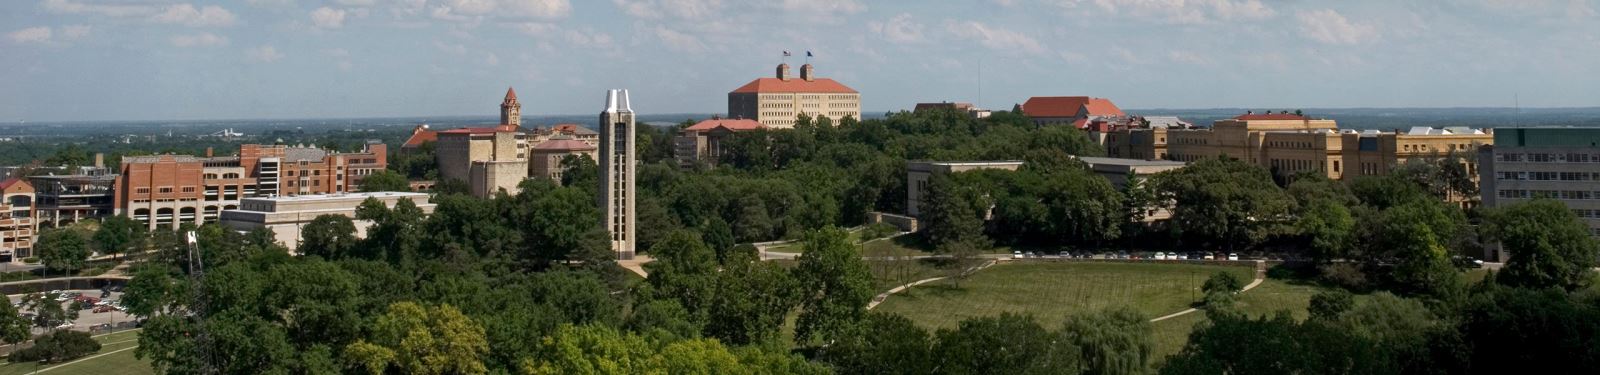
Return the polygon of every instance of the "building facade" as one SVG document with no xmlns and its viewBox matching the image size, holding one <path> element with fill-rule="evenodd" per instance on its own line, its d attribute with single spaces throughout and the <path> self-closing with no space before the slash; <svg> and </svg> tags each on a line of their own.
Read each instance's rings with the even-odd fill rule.
<svg viewBox="0 0 1600 375">
<path fill-rule="evenodd" d="M 917 103 L 914 107 L 913 112 L 944 111 L 951 111 L 959 113 L 964 113 L 971 117 L 976 119 L 989 117 L 992 113 L 990 110 L 979 108 L 970 103 L 960 102 L 939 102 L 935 103 Z"/>
<path fill-rule="evenodd" d="M 35 190 L 35 219 L 38 226 L 54 228 L 67 226 L 82 220 L 101 218 L 115 214 L 115 188 L 117 176 L 109 174 L 101 175 L 29 176 L 28 180 Z"/>
<path fill-rule="evenodd" d="M 1560 201 L 1587 223 L 1592 234 L 1600 236 L 1600 129 L 1590 128 L 1504 128 L 1494 129 L 1494 145 L 1478 151 L 1480 192 L 1484 206 L 1497 207 L 1515 204 L 1542 197 Z M 1492 261 L 1507 258 L 1492 246 L 1485 258 Z"/>
<path fill-rule="evenodd" d="M 410 200 L 425 214 L 431 214 L 436 206 L 430 202 L 430 194 L 406 192 L 380 192 L 362 193 L 347 193 L 245 198 L 240 201 L 239 208 L 222 211 L 219 224 L 244 232 L 266 227 L 272 231 L 276 240 L 291 250 L 296 250 L 301 241 L 301 231 L 306 224 L 323 215 L 339 215 L 351 218 L 354 222 L 357 238 L 364 238 L 367 230 L 373 223 L 365 220 L 355 220 L 356 209 L 368 198 L 375 199 L 392 209 L 401 199 Z"/>
<path fill-rule="evenodd" d="M 466 183 L 472 195 L 482 198 L 489 197 L 502 190 L 512 194 L 517 193 L 520 182 L 528 176 L 528 152 L 530 147 L 527 134 L 519 132 L 512 126 L 503 124 L 492 128 L 465 128 L 440 131 L 435 144 L 435 156 L 438 163 L 439 177 L 444 180 L 455 179 Z"/>
<path fill-rule="evenodd" d="M 529 176 L 546 178 L 559 183 L 565 170 L 561 165 L 562 160 L 570 156 L 584 156 L 596 161 L 598 156 L 597 146 L 580 141 L 564 134 L 559 134 L 533 146 L 529 163 Z"/>
<path fill-rule="evenodd" d="M 790 76 L 788 64 L 779 64 L 774 78 L 758 78 L 728 93 L 728 118 L 753 119 L 770 128 L 792 128 L 799 115 L 803 114 L 812 118 L 827 117 L 835 121 L 848 117 L 860 119 L 861 104 L 860 95 L 857 91 L 831 79 L 815 77 L 814 70 L 811 64 L 802 65 L 799 78 Z"/>
<path fill-rule="evenodd" d="M 735 133 L 766 128 L 760 122 L 750 119 L 725 119 L 713 117 L 680 130 L 678 134 L 674 139 L 675 151 L 680 167 L 689 168 L 699 163 L 714 167 L 722 154 L 722 141 Z"/>
<path fill-rule="evenodd" d="M 1477 147 L 1494 143 L 1492 134 L 1476 129 L 1415 127 L 1407 131 L 1366 131 L 1340 130 L 1334 120 L 1316 119 L 1297 114 L 1248 114 L 1216 121 L 1211 128 L 1197 128 L 1162 126 L 1129 127 L 1111 130 L 1104 140 L 1109 156 L 1151 160 L 1193 161 L 1224 156 L 1269 168 L 1276 176 L 1285 177 L 1300 173 L 1320 173 L 1331 179 L 1343 179 L 1357 176 L 1386 174 L 1409 160 L 1461 156 L 1470 171 L 1476 171 L 1477 163 L 1472 157 Z"/>
<path fill-rule="evenodd" d="M 636 171 L 635 118 L 630 106 L 627 90 L 609 90 L 607 97 L 606 109 L 599 115 L 600 138 L 599 183 L 599 205 L 603 211 L 603 224 L 608 230 L 612 250 L 617 254 L 618 259 L 632 259 L 635 253 L 635 201 Z"/>
<path fill-rule="evenodd" d="M 159 227 L 176 228 L 182 224 L 200 225 L 216 221 L 222 210 L 237 208 L 241 198 L 254 197 L 341 193 L 359 190 L 360 183 L 367 175 L 386 168 L 387 158 L 386 145 L 372 140 L 358 153 L 339 153 L 315 147 L 242 144 L 238 155 L 218 157 L 209 154 L 203 157 L 184 155 L 160 155 L 123 157 L 121 165 L 121 173 L 114 178 L 114 212 L 144 222 L 151 230 Z"/>
<path fill-rule="evenodd" d="M 33 255 L 33 245 L 37 238 L 37 226 L 34 216 L 35 191 L 32 185 L 22 178 L 0 179 L 0 261 L 9 262 L 16 262 Z"/>
<path fill-rule="evenodd" d="M 521 111 L 522 107 L 519 102 L 513 88 L 509 88 L 500 107 L 500 124 L 505 125 L 509 125 L 514 128 L 521 126 Z"/>
</svg>

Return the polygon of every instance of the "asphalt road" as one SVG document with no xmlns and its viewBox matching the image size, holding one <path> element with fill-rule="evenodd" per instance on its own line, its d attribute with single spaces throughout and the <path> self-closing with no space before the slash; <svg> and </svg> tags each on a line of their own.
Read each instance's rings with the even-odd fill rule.
<svg viewBox="0 0 1600 375">
<path fill-rule="evenodd" d="M 92 326 L 104 323 L 108 323 L 113 325 L 122 322 L 136 321 L 136 317 L 129 315 L 122 311 L 114 310 L 108 312 L 94 313 L 92 308 L 78 311 L 80 317 L 73 321 L 74 326 L 69 329 L 81 331 L 89 331 Z M 91 297 L 101 297 L 102 290 L 68 290 L 74 292 L 80 292 Z M 25 295 L 8 295 L 8 301 L 14 305 L 22 299 Z M 103 299 L 109 301 L 116 301 L 120 299 L 122 292 L 112 292 L 110 297 Z M 35 327 L 32 331 L 36 334 L 47 333 L 49 329 Z M 61 302 L 64 308 L 70 308 L 69 304 L 71 300 Z M 22 313 L 32 312 L 29 310 L 21 310 Z"/>
</svg>

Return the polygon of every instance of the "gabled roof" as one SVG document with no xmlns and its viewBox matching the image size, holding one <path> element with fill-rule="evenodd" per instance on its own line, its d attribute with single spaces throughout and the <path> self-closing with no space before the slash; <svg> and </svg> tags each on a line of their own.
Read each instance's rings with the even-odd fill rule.
<svg viewBox="0 0 1600 375">
<path fill-rule="evenodd" d="M 1256 120 L 1308 120 L 1309 118 L 1302 115 L 1277 113 L 1279 114 L 1255 114 L 1251 113 L 1234 117 L 1233 119 L 1245 121 Z"/>
<path fill-rule="evenodd" d="M 732 91 L 731 93 L 858 93 L 857 91 L 828 78 L 819 78 L 809 81 L 801 79 L 781 79 L 768 77 L 756 79 Z"/>
<path fill-rule="evenodd" d="M 402 146 L 404 148 L 418 147 L 425 143 L 436 141 L 438 132 L 428 129 L 425 125 L 421 125 L 416 128 L 411 136 L 406 140 Z"/>
<path fill-rule="evenodd" d="M 764 128 L 764 125 L 755 120 L 749 119 L 729 119 L 714 118 L 703 120 L 695 124 L 684 129 L 684 131 L 695 132 L 708 131 L 719 127 L 727 129 L 731 131 L 744 131 Z"/>
<path fill-rule="evenodd" d="M 598 132 L 587 128 L 577 124 L 569 124 L 556 124 L 550 129 L 555 132 L 565 133 L 575 135 L 598 135 Z"/>
<path fill-rule="evenodd" d="M 1093 98 L 1085 96 L 1057 96 L 1055 97 L 1032 97 L 1023 104 L 1023 112 L 1030 117 L 1041 118 L 1076 117 L 1097 116 L 1121 116 L 1125 114 L 1107 98 Z"/>
<path fill-rule="evenodd" d="M 18 184 L 28 185 L 23 179 L 19 178 L 12 178 L 0 181 L 0 190 L 6 190 Z"/>
<path fill-rule="evenodd" d="M 533 150 L 546 151 L 588 151 L 595 150 L 596 147 L 587 143 L 563 136 L 557 136 L 533 146 Z"/>
<path fill-rule="evenodd" d="M 513 88 L 508 87 L 508 90 L 506 95 L 504 99 L 509 101 L 513 101 L 517 100 L 517 97 L 515 93 Z"/>
</svg>

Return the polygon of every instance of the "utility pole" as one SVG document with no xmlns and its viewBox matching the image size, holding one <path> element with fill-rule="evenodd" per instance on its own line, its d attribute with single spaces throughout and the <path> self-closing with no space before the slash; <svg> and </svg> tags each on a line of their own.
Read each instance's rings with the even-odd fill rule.
<svg viewBox="0 0 1600 375">
<path fill-rule="evenodd" d="M 188 231 L 186 235 L 187 246 L 190 270 L 190 288 L 194 297 L 190 307 L 191 317 L 194 321 L 194 334 L 200 365 L 198 373 L 203 375 L 216 374 L 216 370 L 213 366 L 214 361 L 211 352 L 211 344 L 205 327 L 207 303 L 207 298 L 202 284 L 204 277 L 204 266 L 201 251 L 198 245 L 197 235 L 195 231 Z"/>
</svg>

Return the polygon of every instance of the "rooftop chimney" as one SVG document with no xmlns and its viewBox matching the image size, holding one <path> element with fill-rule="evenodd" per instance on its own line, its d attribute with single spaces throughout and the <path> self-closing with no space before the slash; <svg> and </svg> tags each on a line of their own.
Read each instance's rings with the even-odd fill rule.
<svg viewBox="0 0 1600 375">
<path fill-rule="evenodd" d="M 776 78 L 783 80 L 789 80 L 789 67 L 786 63 L 782 63 L 776 67 Z"/>
<path fill-rule="evenodd" d="M 94 156 L 94 165 L 97 169 L 105 167 L 104 160 L 104 153 L 96 153 Z"/>
<path fill-rule="evenodd" d="M 213 147 L 207 147 L 205 151 L 205 157 L 209 158 L 214 156 L 214 152 Z"/>
<path fill-rule="evenodd" d="M 812 65 L 808 63 L 803 65 L 800 70 L 800 76 L 802 80 L 809 81 L 813 81 L 815 78 Z"/>
</svg>

